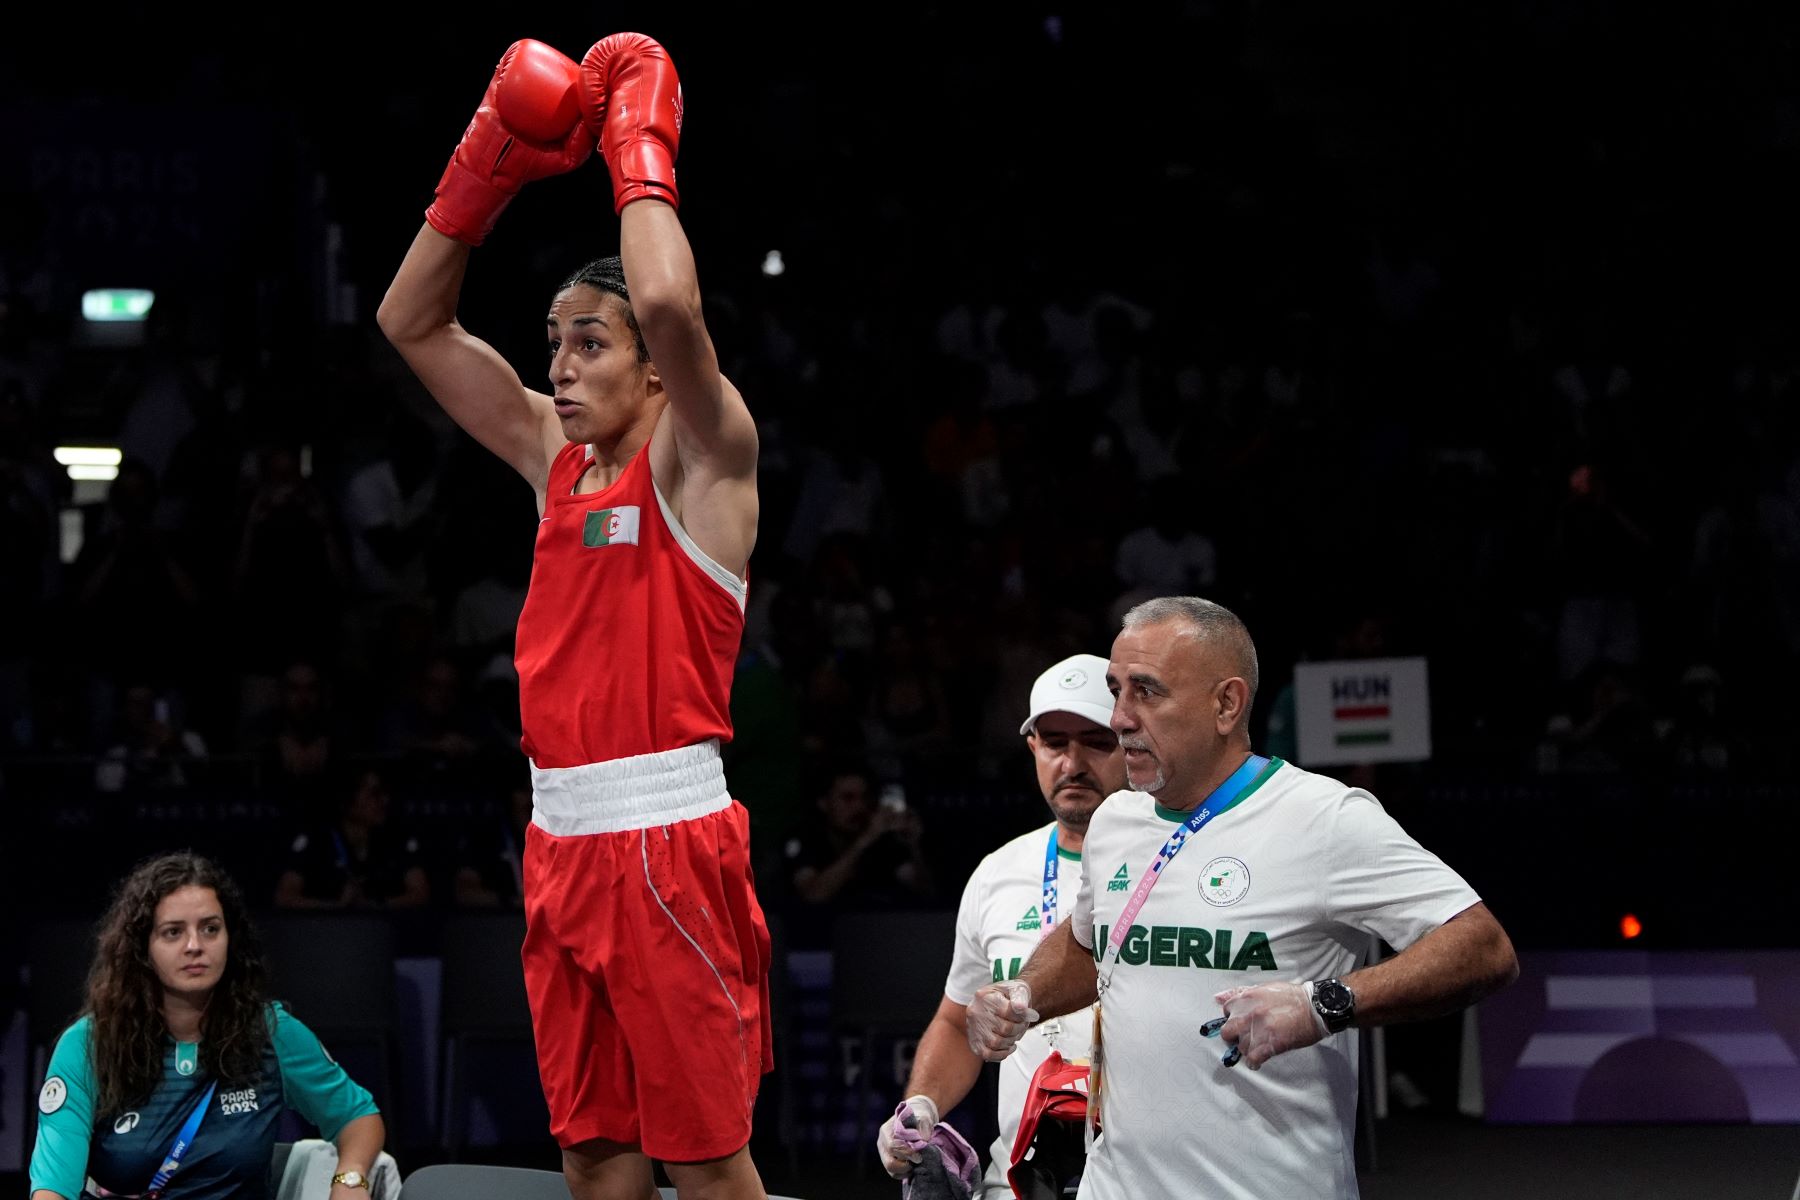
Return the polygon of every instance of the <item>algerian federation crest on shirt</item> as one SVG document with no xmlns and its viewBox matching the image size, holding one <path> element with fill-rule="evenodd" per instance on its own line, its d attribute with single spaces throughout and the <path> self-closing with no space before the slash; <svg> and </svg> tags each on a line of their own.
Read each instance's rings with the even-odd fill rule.
<svg viewBox="0 0 1800 1200">
<path fill-rule="evenodd" d="M 1242 900 L 1250 888 L 1250 874 L 1247 867 L 1241 860 L 1231 857 L 1218 857 L 1207 863 L 1200 874 L 1199 890 L 1203 899 L 1216 907 L 1228 907 Z"/>
<path fill-rule="evenodd" d="M 583 532 L 583 545 L 590 548 L 619 544 L 639 544 L 640 508 L 636 504 L 587 512 Z"/>
</svg>

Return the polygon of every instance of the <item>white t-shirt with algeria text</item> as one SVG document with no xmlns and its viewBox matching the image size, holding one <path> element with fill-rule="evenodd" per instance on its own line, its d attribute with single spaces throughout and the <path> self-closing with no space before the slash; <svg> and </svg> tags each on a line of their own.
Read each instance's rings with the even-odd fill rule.
<svg viewBox="0 0 1800 1200">
<path fill-rule="evenodd" d="M 1355 1199 L 1354 1134 L 1358 1048 L 1355 1028 L 1271 1060 L 1259 1071 L 1222 1065 L 1223 1041 L 1200 1037 L 1198 1027 L 1222 1012 L 1212 996 L 1229 987 L 1340 976 L 1357 968 L 1377 935 L 1399 951 L 1480 900 L 1461 877 L 1406 834 L 1369 793 L 1273 759 L 1238 805 L 1220 813 L 1188 840 L 1164 870 L 1134 922 L 1102 997 L 1104 1056 L 1101 1103 L 1104 1131 L 1088 1158 L 1079 1200 L 1141 1200 L 1145 1197 L 1204 1197 L 1208 1200 Z M 1069 917 L 1078 942 L 1102 949 L 1134 886 L 1187 814 L 1161 809 L 1147 793 L 1114 793 L 1095 814 L 1085 840 L 1087 880 Z"/>
<path fill-rule="evenodd" d="M 944 993 L 951 1002 L 966 1006 L 980 987 L 999 980 L 1015 978 L 1052 925 L 1044 923 L 1043 902 L 1046 850 L 1054 822 L 1013 839 L 985 857 L 968 880 L 959 907 L 955 950 Z M 992 1164 L 986 1180 L 1003 1185 L 1032 1076 L 1054 1048 L 1068 1061 L 1088 1058 L 1092 1011 L 1086 1008 L 1032 1028 L 1000 1065 L 998 1089 L 998 1138 L 991 1149 Z M 1069 919 L 1082 883 L 1083 856 L 1058 848 L 1054 922 L 1059 925 Z"/>
</svg>

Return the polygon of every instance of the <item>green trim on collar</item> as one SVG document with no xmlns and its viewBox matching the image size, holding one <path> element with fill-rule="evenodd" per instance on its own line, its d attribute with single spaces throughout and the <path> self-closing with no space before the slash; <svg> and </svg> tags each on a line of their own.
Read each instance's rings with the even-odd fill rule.
<svg viewBox="0 0 1800 1200">
<path fill-rule="evenodd" d="M 1254 792 L 1284 764 L 1279 757 L 1271 757 L 1267 765 L 1226 807 L 1231 807 L 1247 798 Z M 1176 810 L 1167 808 L 1155 803 L 1154 808 L 1156 815 L 1173 823 L 1184 823 L 1194 810 Z"/>
</svg>

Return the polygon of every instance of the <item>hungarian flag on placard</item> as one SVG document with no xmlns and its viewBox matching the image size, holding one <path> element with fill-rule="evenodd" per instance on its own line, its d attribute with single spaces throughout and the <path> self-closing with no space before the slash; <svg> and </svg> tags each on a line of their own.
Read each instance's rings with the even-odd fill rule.
<svg viewBox="0 0 1800 1200">
<path fill-rule="evenodd" d="M 640 506 L 632 505 L 587 512 L 583 534 L 584 547 L 597 547 L 618 544 L 637 544 L 639 539 L 640 515 Z"/>
</svg>

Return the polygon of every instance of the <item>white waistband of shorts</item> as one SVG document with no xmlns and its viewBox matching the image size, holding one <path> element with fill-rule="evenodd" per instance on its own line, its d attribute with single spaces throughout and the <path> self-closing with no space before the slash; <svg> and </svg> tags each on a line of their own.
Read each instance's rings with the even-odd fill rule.
<svg viewBox="0 0 1800 1200">
<path fill-rule="evenodd" d="M 724 777 L 717 738 L 677 749 L 566 768 L 531 767 L 534 809 L 532 822 L 549 834 L 563 836 L 626 831 L 653 827 L 705 816 L 729 807 L 732 801 Z"/>
</svg>

